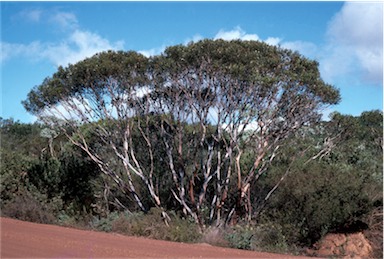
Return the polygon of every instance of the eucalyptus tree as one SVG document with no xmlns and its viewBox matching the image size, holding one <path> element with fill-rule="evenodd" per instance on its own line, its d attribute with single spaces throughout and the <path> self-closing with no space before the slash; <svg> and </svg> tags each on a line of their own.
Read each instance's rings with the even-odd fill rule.
<svg viewBox="0 0 384 259">
<path fill-rule="evenodd" d="M 250 196 L 252 185 L 267 169 L 286 139 L 304 126 L 308 126 L 320 120 L 322 109 L 339 102 L 339 91 L 321 79 L 316 61 L 309 60 L 296 52 L 254 41 L 239 41 L 206 40 L 184 46 L 180 45 L 167 48 L 163 54 L 148 59 L 134 52 L 115 52 L 101 53 L 66 68 L 59 68 L 57 72 L 30 92 L 24 106 L 30 112 L 43 119 L 55 124 L 61 120 L 72 126 L 77 134 L 67 134 L 71 141 L 83 149 L 99 166 L 102 171 L 116 182 L 120 188 L 133 197 L 140 208 L 145 209 L 135 185 L 134 176 L 139 178 L 145 185 L 155 205 L 162 208 L 162 202 L 155 184 L 155 149 L 163 148 L 166 154 L 163 158 L 168 166 L 166 172 L 172 180 L 169 191 L 185 213 L 202 225 L 215 219 L 219 224 L 224 218 L 233 219 L 251 215 Z M 93 125 L 93 131 L 114 155 L 115 159 L 105 159 L 104 152 L 99 151 L 86 141 L 84 133 L 90 130 L 89 124 Z M 139 132 L 146 149 L 145 153 L 138 154 L 133 142 L 133 131 Z M 252 154 L 250 167 L 245 169 L 240 166 L 245 152 Z M 115 170 L 111 161 L 122 163 L 124 171 Z M 143 166 L 141 156 L 147 156 L 150 166 Z M 150 122 L 154 115 L 158 120 L 157 125 Z M 157 143 L 162 142 L 161 147 Z"/>
</svg>

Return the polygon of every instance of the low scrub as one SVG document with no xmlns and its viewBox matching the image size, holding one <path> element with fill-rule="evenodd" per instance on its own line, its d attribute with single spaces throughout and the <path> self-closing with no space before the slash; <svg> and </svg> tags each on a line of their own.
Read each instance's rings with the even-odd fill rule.
<svg viewBox="0 0 384 259">
<path fill-rule="evenodd" d="M 272 224 L 253 225 L 239 224 L 230 228 L 220 228 L 208 229 L 204 235 L 203 241 L 212 245 L 227 246 L 238 249 L 283 253 L 292 252 L 292 247 L 288 247 L 286 239 L 282 232 L 281 226 Z"/>
<path fill-rule="evenodd" d="M 49 224 L 55 222 L 55 216 L 45 204 L 40 203 L 33 197 L 25 195 L 18 195 L 11 201 L 5 204 L 1 212 L 2 215 L 21 220 L 39 223 Z"/>
<path fill-rule="evenodd" d="M 284 236 L 282 227 L 280 225 L 269 223 L 265 224 L 261 224 L 255 227 L 255 232 L 252 244 L 252 250 L 263 251 L 283 253 L 292 252 L 294 247 L 290 246 L 290 248 L 287 243 L 286 237 Z"/>
<path fill-rule="evenodd" d="M 236 225 L 236 226 L 229 230 L 226 234 L 225 236 L 229 243 L 230 247 L 236 248 L 239 249 L 251 250 L 252 244 L 252 240 L 254 236 L 254 228 L 250 226 L 246 226 Z"/>
<path fill-rule="evenodd" d="M 119 213 L 117 212 L 113 212 L 111 213 L 110 213 L 105 217 L 94 216 L 90 223 L 91 228 L 92 228 L 99 231 L 109 232 L 113 231 L 113 225 L 115 221 L 119 218 Z"/>
<path fill-rule="evenodd" d="M 228 247 L 231 245 L 230 244 L 226 238 L 226 233 L 224 228 L 216 227 L 210 227 L 204 231 L 201 241 L 204 243 L 206 243 L 215 246 Z"/>
<path fill-rule="evenodd" d="M 161 216 L 161 213 L 159 209 L 153 208 L 146 214 L 141 212 L 131 213 L 123 212 L 125 213 L 110 213 L 106 218 L 94 219 L 91 224 L 94 229 L 110 232 L 110 231 L 133 236 L 142 236 L 151 238 L 179 242 L 196 242 L 200 240 L 201 236 L 198 226 L 190 220 L 182 218 L 172 212 L 169 213 L 171 220 L 168 227 L 164 222 Z"/>
</svg>

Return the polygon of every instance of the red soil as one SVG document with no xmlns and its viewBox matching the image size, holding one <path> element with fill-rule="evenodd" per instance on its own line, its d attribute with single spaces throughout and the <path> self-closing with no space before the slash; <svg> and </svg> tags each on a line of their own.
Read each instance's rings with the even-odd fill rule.
<svg viewBox="0 0 384 259">
<path fill-rule="evenodd" d="M 57 226 L 32 223 L 6 218 L 0 218 L 1 222 L 1 258 L 15 258 L 13 257 L 35 258 L 114 258 L 118 257 L 123 258 L 301 258 L 293 256 L 257 252 L 225 248 L 211 246 L 206 244 L 189 244 L 147 239 L 146 238 L 130 237 L 117 234 L 81 230 Z"/>
</svg>

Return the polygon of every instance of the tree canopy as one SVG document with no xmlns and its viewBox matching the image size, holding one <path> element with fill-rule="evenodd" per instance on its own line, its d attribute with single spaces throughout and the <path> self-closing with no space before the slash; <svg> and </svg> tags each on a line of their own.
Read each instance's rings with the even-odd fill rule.
<svg viewBox="0 0 384 259">
<path fill-rule="evenodd" d="M 323 82 L 318 71 L 318 63 L 302 56 L 296 52 L 254 41 L 233 41 L 229 42 L 221 40 L 204 40 L 187 46 L 179 45 L 167 48 L 162 55 L 149 58 L 135 52 L 111 51 L 99 53 L 76 64 L 65 68 L 59 67 L 57 72 L 51 77 L 46 78 L 42 84 L 34 88 L 28 95 L 28 99 L 22 103 L 29 112 L 37 115 L 45 109 L 58 104 L 68 98 L 93 93 L 94 97 L 102 98 L 106 91 L 106 85 L 112 85 L 116 79 L 116 87 L 119 91 L 129 94 L 138 87 L 147 86 L 149 87 L 161 78 L 166 82 L 168 77 L 175 76 L 175 73 L 186 80 L 189 76 L 196 77 L 197 69 L 204 73 L 206 77 L 227 80 L 231 79 L 231 88 L 236 86 L 250 90 L 256 89 L 262 97 L 277 91 L 281 96 L 293 92 L 303 98 L 314 98 L 319 104 L 336 104 L 340 99 L 339 92 L 333 87 Z M 287 101 L 283 97 L 281 101 Z"/>
</svg>

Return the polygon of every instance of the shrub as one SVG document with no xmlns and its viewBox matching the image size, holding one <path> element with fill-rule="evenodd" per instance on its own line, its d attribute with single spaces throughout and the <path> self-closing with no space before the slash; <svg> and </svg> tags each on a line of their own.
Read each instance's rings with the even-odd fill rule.
<svg viewBox="0 0 384 259">
<path fill-rule="evenodd" d="M 62 210 L 57 216 L 57 223 L 62 226 L 79 228 L 80 229 L 89 229 L 92 221 L 94 220 L 94 215 L 84 210 L 82 211 L 78 211 L 75 213 L 72 212 L 67 210 Z"/>
<path fill-rule="evenodd" d="M 135 231 L 133 222 L 136 221 L 135 217 L 140 218 L 141 218 L 145 215 L 141 212 L 133 213 L 129 213 L 123 212 L 125 213 L 120 213 L 119 217 L 113 222 L 112 227 L 112 231 L 114 232 L 123 234 L 128 235 L 134 235 Z"/>
<path fill-rule="evenodd" d="M 62 154 L 59 159 L 53 158 L 46 154 L 42 153 L 35 158 L 1 147 L 0 150 L 1 161 L 0 174 L 1 181 L 0 190 L 1 195 L 0 204 L 0 211 L 2 211 L 2 215 L 19 219 L 41 223 L 56 223 L 75 226 L 80 214 L 88 215 L 90 208 L 93 198 L 88 198 L 93 195 L 89 179 L 98 173 L 91 174 L 93 167 L 89 167 L 86 171 L 88 164 L 82 163 L 80 158 L 76 159 L 75 155 L 64 153 L 72 158 L 68 159 Z"/>
<path fill-rule="evenodd" d="M 94 217 L 91 223 L 91 227 L 100 231 L 115 232 L 127 235 L 150 237 L 149 238 L 164 240 L 179 242 L 197 242 L 201 237 L 198 226 L 192 221 L 180 217 L 171 211 L 170 214 L 171 220 L 168 227 L 164 222 L 161 216 L 161 212 L 158 208 L 153 208 L 146 214 L 139 212 L 132 213 L 122 212 L 116 212 L 110 213 L 107 217 L 103 218 Z"/>
<path fill-rule="evenodd" d="M 256 227 L 254 233 L 251 246 L 252 250 L 263 251 L 271 252 L 286 253 L 290 250 L 292 251 L 292 247 L 290 248 L 283 233 L 283 230 L 281 226 L 277 224 L 268 223 L 266 224 L 261 224 Z"/>
<path fill-rule="evenodd" d="M 226 235 L 226 238 L 229 243 L 230 247 L 231 247 L 239 249 L 251 250 L 252 240 L 252 239 L 254 235 L 254 228 L 250 226 L 235 225 Z"/>
<path fill-rule="evenodd" d="M 91 228 L 92 228 L 96 230 L 107 232 L 109 232 L 113 231 L 113 227 L 114 221 L 116 221 L 119 217 L 119 213 L 117 212 L 112 212 L 107 215 L 107 217 L 102 217 L 94 216 L 91 222 L 90 221 Z"/>
<path fill-rule="evenodd" d="M 0 202 L 1 208 L 7 203 L 15 199 L 18 194 L 21 190 L 28 182 L 28 171 L 32 164 L 34 164 L 36 161 L 18 153 L 11 152 L 0 147 L 0 154 L 1 158 L 0 175 L 1 180 L 0 189 L 1 197 Z"/>
<path fill-rule="evenodd" d="M 21 220 L 47 224 L 55 222 L 55 216 L 47 206 L 39 202 L 33 197 L 26 194 L 16 196 L 12 201 L 11 201 L 4 205 L 1 213 L 3 215 Z"/>
<path fill-rule="evenodd" d="M 267 224 L 251 225 L 237 225 L 226 231 L 224 236 L 228 242 L 229 246 L 235 248 L 240 249 L 260 251 L 273 252 L 283 253 L 292 252 L 296 252 L 294 247 L 289 247 L 281 226 L 276 224 L 268 223 Z"/>
<path fill-rule="evenodd" d="M 176 215 L 174 215 L 170 224 L 169 231 L 167 234 L 168 236 L 165 240 L 180 242 L 185 242 L 190 243 L 195 242 L 201 239 L 201 235 L 198 227 L 195 223 L 190 220 L 183 218 L 179 217 Z"/>
<path fill-rule="evenodd" d="M 345 228 L 361 220 L 362 217 L 371 210 L 373 205 L 366 189 L 370 185 L 372 189 L 374 185 L 370 182 L 369 175 L 355 171 L 351 171 L 324 163 L 311 163 L 310 166 L 303 168 L 299 171 L 292 172 L 294 176 L 286 179 L 286 180 L 271 198 L 270 202 L 259 220 L 262 222 L 274 222 L 279 225 L 283 226 L 283 233 L 288 240 L 290 244 L 304 245 L 309 246 L 313 244 L 327 233 L 334 231 L 345 231 Z"/>
</svg>

